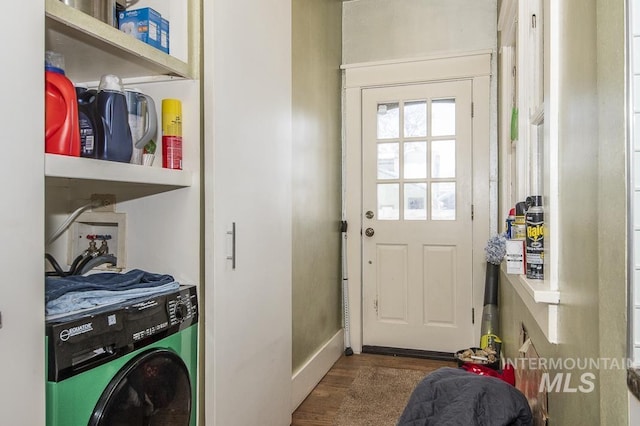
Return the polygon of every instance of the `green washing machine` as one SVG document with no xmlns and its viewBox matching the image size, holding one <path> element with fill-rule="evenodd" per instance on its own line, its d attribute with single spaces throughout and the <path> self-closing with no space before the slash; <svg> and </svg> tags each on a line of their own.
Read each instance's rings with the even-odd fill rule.
<svg viewBox="0 0 640 426">
<path fill-rule="evenodd" d="M 46 426 L 152 426 L 157 425 L 196 426 L 198 308 L 195 286 L 181 286 L 178 291 L 130 301 L 124 304 L 88 314 L 64 317 L 47 321 L 47 349 Z"/>
</svg>

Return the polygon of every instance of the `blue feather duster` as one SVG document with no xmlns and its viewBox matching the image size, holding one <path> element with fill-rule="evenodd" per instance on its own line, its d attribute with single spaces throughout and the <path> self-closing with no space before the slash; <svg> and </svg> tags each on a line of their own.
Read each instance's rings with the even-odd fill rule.
<svg viewBox="0 0 640 426">
<path fill-rule="evenodd" d="M 485 249 L 487 263 L 488 262 L 495 265 L 499 265 L 502 261 L 506 254 L 506 238 L 505 234 L 497 234 L 490 238 Z"/>
</svg>

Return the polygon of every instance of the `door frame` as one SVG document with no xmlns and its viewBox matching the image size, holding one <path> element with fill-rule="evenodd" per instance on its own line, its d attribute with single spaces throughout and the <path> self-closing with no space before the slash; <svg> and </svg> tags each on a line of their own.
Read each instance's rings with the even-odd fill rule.
<svg viewBox="0 0 640 426">
<path fill-rule="evenodd" d="M 356 353 L 362 352 L 363 321 L 362 296 L 363 292 L 361 231 L 362 227 L 362 131 L 361 102 L 363 89 L 385 86 L 458 80 L 470 80 L 472 84 L 473 117 L 472 122 L 472 202 L 474 210 L 473 229 L 472 279 L 474 318 L 473 331 L 474 339 L 479 342 L 484 292 L 485 255 L 484 248 L 489 237 L 497 232 L 497 124 L 495 79 L 491 79 L 495 56 L 493 51 L 486 50 L 424 58 L 343 65 L 344 74 L 343 81 L 344 112 L 343 137 L 343 188 L 344 218 L 348 223 L 346 243 L 347 263 L 350 267 L 348 273 L 348 291 L 350 338 L 351 348 Z"/>
</svg>

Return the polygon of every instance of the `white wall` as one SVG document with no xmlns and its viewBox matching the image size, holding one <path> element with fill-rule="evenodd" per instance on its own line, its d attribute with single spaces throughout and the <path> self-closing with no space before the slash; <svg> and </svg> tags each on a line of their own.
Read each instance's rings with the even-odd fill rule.
<svg viewBox="0 0 640 426">
<path fill-rule="evenodd" d="M 496 48 L 497 0 L 353 0 L 344 2 L 343 11 L 343 64 L 349 64 L 390 59 L 397 59 L 435 55 L 439 53 L 473 51 Z"/>
</svg>

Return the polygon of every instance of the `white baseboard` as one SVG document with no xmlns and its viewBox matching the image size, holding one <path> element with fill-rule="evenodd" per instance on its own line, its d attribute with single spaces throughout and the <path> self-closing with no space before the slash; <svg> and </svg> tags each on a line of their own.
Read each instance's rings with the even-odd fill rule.
<svg viewBox="0 0 640 426">
<path fill-rule="evenodd" d="M 327 342 L 301 367 L 292 375 L 292 412 L 296 410 L 297 408 L 311 392 L 342 354 L 344 350 L 344 332 L 342 328 Z"/>
</svg>

